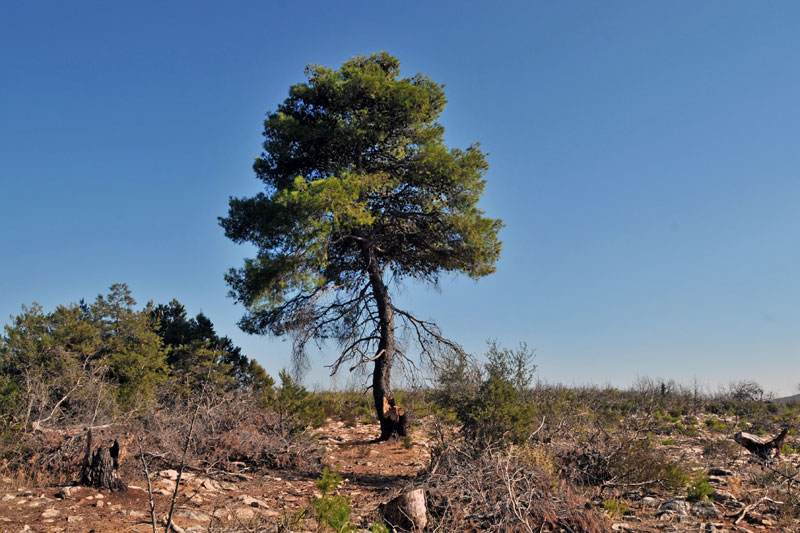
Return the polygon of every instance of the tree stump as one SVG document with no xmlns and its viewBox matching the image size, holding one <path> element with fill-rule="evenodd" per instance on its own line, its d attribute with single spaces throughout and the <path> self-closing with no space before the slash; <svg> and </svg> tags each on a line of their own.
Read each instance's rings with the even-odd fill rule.
<svg viewBox="0 0 800 533">
<path fill-rule="evenodd" d="M 87 445 L 86 454 L 81 475 L 81 484 L 87 486 L 98 488 L 103 488 L 113 491 L 124 491 L 128 488 L 121 480 L 118 475 L 120 448 L 119 442 L 115 439 L 113 443 L 110 447 L 100 446 L 92 453 L 92 433 L 90 429 L 87 434 Z"/>
<path fill-rule="evenodd" d="M 383 400 L 383 414 L 381 422 L 381 436 L 379 440 L 385 440 L 396 437 L 405 437 L 408 432 L 408 425 L 407 414 L 405 408 L 396 405 L 394 398 L 388 398 L 384 395 Z"/>
<path fill-rule="evenodd" d="M 787 426 L 779 435 L 772 439 L 769 439 L 745 432 L 739 432 L 734 435 L 734 440 L 739 444 L 755 455 L 763 459 L 769 459 L 772 454 L 772 450 L 774 450 L 774 457 L 780 456 L 780 451 L 789 429 Z"/>
<path fill-rule="evenodd" d="M 388 502 L 379 506 L 379 512 L 387 524 L 400 531 L 405 531 L 422 532 L 427 524 L 427 510 L 425 498 L 425 493 L 423 489 L 415 489 L 408 492 L 404 493 Z"/>
</svg>

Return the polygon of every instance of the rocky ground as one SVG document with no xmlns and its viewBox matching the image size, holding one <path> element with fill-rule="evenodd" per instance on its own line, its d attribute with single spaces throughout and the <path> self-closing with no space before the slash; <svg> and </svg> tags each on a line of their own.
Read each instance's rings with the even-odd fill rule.
<svg viewBox="0 0 800 533">
<path fill-rule="evenodd" d="M 592 499 L 599 513 L 605 514 L 608 531 L 639 532 L 800 532 L 800 523 L 781 520 L 781 501 L 762 489 L 770 482 L 781 483 L 782 477 L 769 469 L 791 472 L 800 468 L 797 454 L 781 458 L 766 468 L 743 449 L 731 445 L 729 437 L 704 434 L 665 445 L 671 455 L 706 475 L 715 492 L 709 501 L 688 502 L 685 491 L 673 494 L 651 487 L 629 487 L 614 493 L 596 494 Z M 212 477 L 196 472 L 184 472 L 174 517 L 177 531 L 242 531 L 303 529 L 303 523 L 296 520 L 318 493 L 313 475 L 271 470 L 265 474 Z M 76 486 L 31 486 L 6 478 L 0 484 L 0 532 L 152 532 L 146 481 L 143 477 L 129 481 L 129 491 L 112 493 Z M 409 448 L 401 441 L 378 443 L 370 442 L 380 433 L 376 425 L 345 426 L 340 422 L 329 422 L 313 434 L 325 451 L 324 464 L 339 471 L 343 479 L 338 492 L 350 499 L 353 509 L 351 522 L 366 530 L 378 517 L 377 506 L 413 484 L 417 475 L 429 466 L 429 437 L 420 428 L 413 436 L 413 446 Z M 157 519 L 162 522 L 169 509 L 177 475 L 175 470 L 164 470 L 151 475 Z M 620 503 L 619 507 L 607 512 L 607 502 L 611 499 Z M 713 453 L 716 448 L 726 453 Z"/>
<path fill-rule="evenodd" d="M 319 492 L 315 485 L 316 477 L 284 471 L 276 471 L 257 476 L 239 475 L 237 481 L 214 479 L 190 471 L 183 474 L 173 522 L 183 531 L 220 531 L 290 524 Z M 22 486 L 7 477 L 0 486 L 0 532 L 34 531 L 39 532 L 152 532 L 146 483 L 143 477 L 130 483 L 127 491 L 114 493 L 76 486 Z M 333 469 L 338 468 L 343 480 L 338 491 L 350 499 L 353 509 L 352 522 L 367 527 L 376 516 L 377 505 L 393 491 L 406 485 L 429 463 L 428 444 L 422 437 L 408 450 L 400 441 L 371 443 L 380 433 L 376 425 L 345 426 L 340 422 L 330 422 L 314 433 L 325 451 L 325 464 Z M 178 472 L 174 470 L 165 470 L 152 474 L 152 486 L 157 519 L 162 522 L 168 512 Z"/>
</svg>

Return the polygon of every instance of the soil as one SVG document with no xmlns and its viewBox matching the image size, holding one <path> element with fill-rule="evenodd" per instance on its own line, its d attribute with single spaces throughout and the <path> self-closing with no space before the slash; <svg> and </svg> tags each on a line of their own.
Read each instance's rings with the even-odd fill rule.
<svg viewBox="0 0 800 533">
<path fill-rule="evenodd" d="M 315 476 L 284 471 L 269 471 L 260 475 L 240 476 L 236 482 L 208 478 L 199 472 L 184 472 L 173 522 L 185 531 L 222 531 L 258 525 L 284 523 L 289 526 L 319 493 Z M 100 491 L 87 487 L 21 486 L 10 479 L 0 481 L 0 533 L 25 531 L 82 533 L 91 532 L 152 532 L 146 479 L 127 480 L 129 487 L 125 492 Z M 374 442 L 381 432 L 377 424 L 348 427 L 341 422 L 329 422 L 314 433 L 325 451 L 324 465 L 338 470 L 342 478 L 338 493 L 350 498 L 353 510 L 350 522 L 367 527 L 376 518 L 378 504 L 409 483 L 429 462 L 428 443 L 421 434 L 412 433 L 413 445 L 409 450 L 402 441 Z M 157 520 L 163 524 L 169 510 L 176 472 L 162 471 L 151 476 Z"/>
<path fill-rule="evenodd" d="M 666 533 L 671 532 L 746 533 L 800 532 L 800 523 L 778 523 L 775 502 L 767 501 L 751 509 L 735 524 L 745 507 L 744 502 L 757 499 L 752 481 L 767 474 L 763 465 L 744 449 L 734 445 L 729 437 L 703 432 L 696 437 L 675 439 L 663 446 L 672 457 L 696 466 L 697 473 L 707 475 L 716 493 L 713 502 L 692 503 L 685 500 L 686 492 L 671 494 L 634 487 L 596 496 L 592 502 L 600 514 L 610 498 L 624 504 L 625 511 L 605 518 L 609 531 Z M 308 530 L 310 522 L 303 522 L 304 512 L 319 492 L 315 484 L 318 475 L 275 469 L 257 474 L 229 474 L 211 477 L 201 472 L 187 471 L 182 480 L 173 521 L 181 532 Z M 114 493 L 76 486 L 32 486 L 9 479 L 0 480 L 0 532 L 16 533 L 21 531 L 86 533 L 91 532 L 152 532 L 146 479 L 142 476 L 136 479 L 123 479 L 130 485 L 127 491 Z M 374 442 L 381 432 L 377 424 L 349 427 L 340 422 L 328 421 L 323 427 L 312 432 L 324 452 L 323 465 L 338 470 L 342 478 L 338 493 L 350 499 L 353 511 L 350 520 L 365 531 L 378 518 L 377 507 L 410 485 L 430 464 L 430 437 L 419 427 L 412 432 L 413 447 L 406 447 L 403 441 Z M 178 472 L 162 471 L 151 475 L 159 532 L 163 530 Z M 797 471 L 800 467 L 800 454 L 780 458 L 777 464 Z M 724 454 L 708 455 L 709 450 L 729 450 Z"/>
</svg>

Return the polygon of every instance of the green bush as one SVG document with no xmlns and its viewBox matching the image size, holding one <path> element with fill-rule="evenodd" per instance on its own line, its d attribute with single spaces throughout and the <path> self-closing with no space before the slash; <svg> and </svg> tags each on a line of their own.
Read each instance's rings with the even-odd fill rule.
<svg viewBox="0 0 800 533">
<path fill-rule="evenodd" d="M 312 507 L 318 522 L 323 525 L 338 533 L 356 532 L 358 528 L 350 523 L 351 508 L 349 499 L 334 493 L 343 479 L 336 471 L 332 472 L 326 467 L 322 475 L 316 482 L 317 488 L 321 491 L 322 495 L 312 501 Z"/>
<path fill-rule="evenodd" d="M 501 348 L 491 341 L 486 357 L 487 361 L 481 369 L 463 354 L 450 362 L 440 373 L 437 380 L 438 387 L 435 396 L 441 406 L 452 411 L 462 426 L 463 433 L 478 447 L 501 441 L 520 443 L 526 441 L 538 422 L 536 406 L 532 400 L 529 387 L 535 367 L 532 363 L 533 353 L 523 344 L 512 350 Z"/>
<path fill-rule="evenodd" d="M 609 516 L 613 518 L 621 516 L 628 510 L 629 506 L 623 502 L 619 500 L 615 499 L 608 499 L 603 502 L 603 506 Z"/>
<path fill-rule="evenodd" d="M 705 424 L 710 431 L 715 432 L 724 432 L 728 430 L 727 424 L 723 421 L 716 418 L 710 417 L 705 420 Z"/>
<path fill-rule="evenodd" d="M 797 454 L 798 450 L 794 448 L 791 447 L 788 443 L 784 443 L 781 449 L 781 454 L 786 455 L 790 455 Z"/>
<path fill-rule="evenodd" d="M 271 400 L 271 406 L 277 413 L 281 431 L 285 434 L 295 432 L 308 425 L 319 426 L 324 422 L 325 414 L 321 406 L 321 402 L 317 396 L 309 393 L 304 387 L 292 378 L 288 371 L 284 369 L 279 374 L 281 384 L 275 392 Z"/>
<path fill-rule="evenodd" d="M 702 476 L 701 477 L 697 477 L 687 489 L 687 499 L 690 501 L 706 501 L 714 494 L 714 490 L 709 483 L 709 478 Z"/>
</svg>

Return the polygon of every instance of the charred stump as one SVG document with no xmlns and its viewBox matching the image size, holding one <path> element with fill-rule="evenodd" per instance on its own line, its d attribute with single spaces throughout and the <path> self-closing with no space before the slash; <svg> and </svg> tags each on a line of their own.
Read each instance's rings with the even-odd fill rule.
<svg viewBox="0 0 800 533">
<path fill-rule="evenodd" d="M 406 410 L 402 407 L 397 406 L 394 398 L 388 398 L 384 395 L 383 400 L 383 407 L 380 419 L 381 429 L 381 436 L 378 440 L 387 440 L 392 438 L 403 437 L 407 436 L 408 432 L 408 422 Z"/>
<path fill-rule="evenodd" d="M 81 477 L 81 485 L 114 491 L 124 491 L 128 488 L 121 480 L 118 473 L 120 449 L 119 442 L 115 439 L 112 445 L 108 447 L 101 445 L 92 452 L 92 433 L 90 429 L 87 434 L 87 445 Z"/>
<path fill-rule="evenodd" d="M 787 427 L 782 430 L 780 434 L 774 438 L 770 439 L 744 432 L 738 432 L 733 437 L 735 441 L 753 454 L 763 459 L 768 459 L 772 456 L 774 451 L 774 457 L 779 456 L 782 445 L 788 433 L 789 428 Z"/>
</svg>

